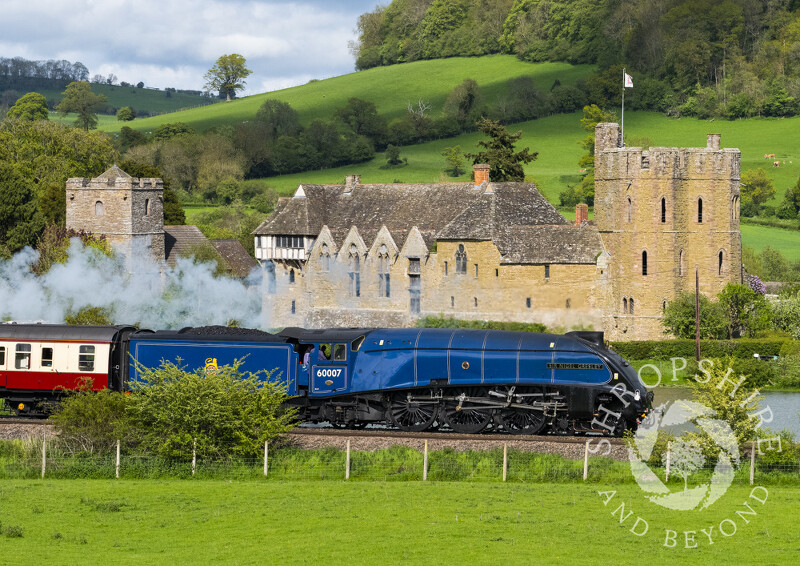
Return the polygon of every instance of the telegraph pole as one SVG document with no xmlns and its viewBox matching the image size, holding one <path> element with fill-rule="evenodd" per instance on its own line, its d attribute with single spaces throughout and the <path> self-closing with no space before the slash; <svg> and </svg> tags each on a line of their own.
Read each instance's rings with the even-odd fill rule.
<svg viewBox="0 0 800 566">
<path fill-rule="evenodd" d="M 696 264 L 696 294 L 695 315 L 696 337 L 696 358 L 699 362 L 700 358 L 700 332 L 699 311 L 700 313 L 699 304 L 699 268 Z"/>
</svg>

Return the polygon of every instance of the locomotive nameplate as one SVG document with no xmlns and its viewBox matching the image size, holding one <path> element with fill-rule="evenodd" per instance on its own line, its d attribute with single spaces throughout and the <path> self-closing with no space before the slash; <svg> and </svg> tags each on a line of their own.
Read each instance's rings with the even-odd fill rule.
<svg viewBox="0 0 800 566">
<path fill-rule="evenodd" d="M 570 369 L 593 370 L 601 370 L 605 367 L 601 364 L 585 363 L 547 363 L 547 369 Z"/>
</svg>

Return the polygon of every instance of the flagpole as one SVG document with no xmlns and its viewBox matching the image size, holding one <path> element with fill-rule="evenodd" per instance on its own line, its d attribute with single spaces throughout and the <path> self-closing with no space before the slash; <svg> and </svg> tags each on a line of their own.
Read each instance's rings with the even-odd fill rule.
<svg viewBox="0 0 800 566">
<path fill-rule="evenodd" d="M 623 76 L 622 95 L 621 128 L 622 147 L 624 147 L 624 96 L 625 88 L 626 70 L 627 69 L 623 68 Z"/>
</svg>

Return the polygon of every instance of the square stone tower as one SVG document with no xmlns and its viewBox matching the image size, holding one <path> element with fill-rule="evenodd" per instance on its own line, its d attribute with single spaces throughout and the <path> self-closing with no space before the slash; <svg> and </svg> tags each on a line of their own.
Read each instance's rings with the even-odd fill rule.
<svg viewBox="0 0 800 566">
<path fill-rule="evenodd" d="M 728 283 L 742 283 L 741 244 L 739 221 L 740 175 L 740 151 L 736 149 L 720 149 L 720 134 L 708 134 L 707 147 L 687 148 L 621 148 L 618 123 L 601 123 L 596 126 L 595 161 L 595 222 L 609 255 L 609 281 L 606 332 L 610 339 L 655 339 L 663 337 L 662 317 L 664 306 L 681 292 L 693 293 L 695 289 L 695 271 L 699 272 L 700 292 L 713 299 Z"/>
<path fill-rule="evenodd" d="M 125 255 L 130 265 L 148 256 L 157 262 L 163 262 L 165 257 L 163 198 L 163 184 L 160 178 L 133 178 L 115 165 L 96 178 L 69 178 L 66 185 L 66 227 L 78 230 L 82 230 L 106 237 L 116 250 Z"/>
</svg>

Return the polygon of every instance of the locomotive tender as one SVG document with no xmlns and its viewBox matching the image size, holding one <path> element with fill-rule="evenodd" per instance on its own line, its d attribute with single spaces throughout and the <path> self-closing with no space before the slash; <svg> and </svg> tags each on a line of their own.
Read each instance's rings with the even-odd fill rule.
<svg viewBox="0 0 800 566">
<path fill-rule="evenodd" d="M 0 324 L 0 396 L 17 414 L 38 414 L 65 389 L 73 389 L 85 378 L 93 379 L 93 389 L 127 390 L 129 383 L 138 379 L 140 367 L 153 368 L 168 360 L 192 370 L 203 368 L 207 373 L 240 359 L 242 371 L 271 371 L 270 379 L 284 385 L 302 421 L 327 422 L 336 427 L 359 428 L 371 423 L 392 425 L 402 430 L 417 432 L 441 427 L 464 433 L 477 433 L 486 429 L 530 435 L 547 431 L 563 434 L 588 432 L 619 436 L 627 428 L 635 428 L 651 408 L 652 397 L 628 363 L 604 345 L 602 332 L 571 332 L 563 335 L 487 330 L 439 329 L 344 329 L 310 330 L 289 327 L 276 335 L 254 330 L 212 327 L 153 332 L 126 326 L 85 326 Z"/>
</svg>

